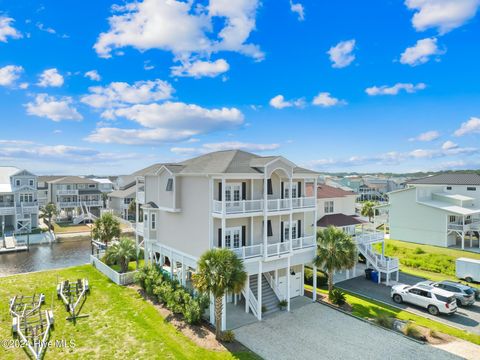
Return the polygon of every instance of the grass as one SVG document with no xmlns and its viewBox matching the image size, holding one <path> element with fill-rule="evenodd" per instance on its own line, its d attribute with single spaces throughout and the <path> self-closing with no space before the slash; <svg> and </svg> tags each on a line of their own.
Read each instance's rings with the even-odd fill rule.
<svg viewBox="0 0 480 360">
<path fill-rule="evenodd" d="M 91 228 L 88 226 L 84 224 L 79 224 L 77 225 L 69 223 L 54 223 L 54 232 L 57 234 L 71 233 L 84 232 L 90 232 Z"/>
<path fill-rule="evenodd" d="M 395 240 L 387 239 L 386 241 L 385 254 L 388 256 L 398 257 L 402 266 L 401 267 L 402 272 L 417 276 L 424 277 L 433 281 L 437 281 L 449 279 L 450 280 L 458 281 L 455 275 L 455 260 L 460 257 L 467 257 L 475 259 L 480 259 L 480 254 L 471 252 L 428 245 L 422 245 Z M 381 251 L 381 247 L 377 245 L 377 250 Z"/>
<path fill-rule="evenodd" d="M 379 316 L 387 316 L 406 321 L 410 321 L 417 325 L 421 326 L 471 342 L 480 345 L 480 335 L 473 334 L 423 317 L 382 303 L 377 301 L 371 300 L 361 296 L 345 291 L 347 303 L 352 306 L 352 314 L 361 318 L 368 319 L 374 319 Z M 329 291 L 322 289 L 317 289 L 318 292 L 327 295 Z M 305 289 L 312 291 L 312 286 L 305 285 Z"/>
<path fill-rule="evenodd" d="M 132 288 L 118 286 L 110 281 L 90 265 L 85 265 L 65 269 L 12 276 L 0 279 L 0 339 L 4 340 L 11 339 L 11 317 L 9 313 L 7 299 L 16 294 L 27 294 L 43 292 L 46 296 L 45 309 L 50 308 L 58 277 L 64 279 L 88 278 L 91 286 L 91 294 L 87 299 L 81 313 L 91 315 L 86 318 L 79 319 L 75 325 L 65 319 L 67 314 L 63 305 L 55 296 L 53 300 L 55 327 L 50 337 L 52 341 L 64 339 L 68 342 L 73 339 L 75 348 L 49 348 L 46 352 L 45 359 L 84 359 L 88 358 L 107 359 L 220 359 L 258 359 L 255 355 L 248 352 L 232 353 L 225 351 L 213 351 L 204 349 L 198 346 L 165 320 L 154 306 L 148 303 Z M 0 359 L 9 360 L 25 358 L 25 352 L 19 348 L 6 349 L 0 346 Z"/>
<path fill-rule="evenodd" d="M 128 271 L 135 271 L 136 269 L 136 261 L 130 261 L 128 267 Z M 110 266 L 112 269 L 118 272 L 120 272 L 120 265 L 114 265 Z M 142 260 L 139 260 L 139 267 L 143 267 L 145 262 L 142 258 Z"/>
</svg>

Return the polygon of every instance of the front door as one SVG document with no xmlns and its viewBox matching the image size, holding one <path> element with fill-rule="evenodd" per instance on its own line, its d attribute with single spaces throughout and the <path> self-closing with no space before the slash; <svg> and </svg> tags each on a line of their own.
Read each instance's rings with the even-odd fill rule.
<svg viewBox="0 0 480 360">
<path fill-rule="evenodd" d="M 284 241 L 288 241 L 290 238 L 290 226 L 292 229 L 292 239 L 296 239 L 297 237 L 297 223 L 298 222 L 294 221 L 290 224 L 291 223 L 287 221 L 285 222 L 284 223 Z"/>
<path fill-rule="evenodd" d="M 241 184 L 237 183 L 227 183 L 225 186 L 225 197 L 227 209 L 231 209 L 240 208 L 240 201 L 242 198 L 242 188 Z"/>
<path fill-rule="evenodd" d="M 225 231 L 225 247 L 228 248 L 238 248 L 241 246 L 242 242 L 242 231 L 241 227 L 237 227 L 233 228 L 227 228 Z"/>
<path fill-rule="evenodd" d="M 298 183 L 294 182 L 293 184 L 292 182 L 292 198 L 297 198 L 298 190 Z M 287 182 L 285 182 L 283 186 L 284 186 L 284 198 L 286 199 L 290 198 L 289 187 L 289 183 Z"/>
<path fill-rule="evenodd" d="M 291 298 L 296 297 L 301 295 L 301 282 L 302 284 L 301 277 L 301 272 L 295 272 L 297 273 L 292 272 L 290 275 L 290 296 Z"/>
</svg>

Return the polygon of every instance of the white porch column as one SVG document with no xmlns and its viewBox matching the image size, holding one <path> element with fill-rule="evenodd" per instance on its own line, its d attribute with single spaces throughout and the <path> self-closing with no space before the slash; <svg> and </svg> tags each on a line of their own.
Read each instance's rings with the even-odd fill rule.
<svg viewBox="0 0 480 360">
<path fill-rule="evenodd" d="M 250 219 L 250 245 L 253 245 L 254 244 L 254 240 L 253 236 L 254 238 L 253 222 L 253 216 L 251 216 Z M 248 245 L 246 241 L 247 247 Z"/>
<path fill-rule="evenodd" d="M 264 199 L 263 220 L 263 246 L 264 258 L 268 257 L 267 256 L 267 248 L 268 230 L 267 232 L 268 224 L 267 210 L 268 206 L 268 194 L 267 190 L 268 184 L 268 180 L 265 173 L 264 180 Z"/>
<path fill-rule="evenodd" d="M 226 295 L 224 295 L 222 299 L 223 308 L 222 315 L 221 326 L 221 330 L 224 331 L 226 330 L 226 314 L 227 310 L 226 303 Z"/>
<path fill-rule="evenodd" d="M 215 300 L 211 292 L 210 295 L 210 305 L 209 309 L 210 317 L 210 323 L 215 326 Z"/>
<path fill-rule="evenodd" d="M 386 273 L 386 286 L 389 286 L 390 273 Z"/>
<path fill-rule="evenodd" d="M 247 275 L 247 278 L 245 286 L 245 296 L 246 294 L 245 301 L 245 312 L 248 313 L 249 311 L 249 306 L 250 288 L 250 275 Z"/>
<path fill-rule="evenodd" d="M 290 303 L 291 299 L 290 286 L 291 270 L 290 261 L 290 256 L 288 256 L 287 261 L 287 299 L 288 303 L 287 304 L 287 311 L 290 311 Z"/>
<path fill-rule="evenodd" d="M 182 286 L 186 287 L 186 269 L 184 261 L 184 257 L 182 257 L 182 264 L 181 271 L 182 277 L 181 282 Z"/>
<path fill-rule="evenodd" d="M 258 320 L 262 320 L 262 261 L 259 261 L 259 271 L 257 277 L 257 306 L 258 304 L 257 312 L 257 316 Z"/>
<path fill-rule="evenodd" d="M 312 300 L 315 302 L 317 298 L 317 268 L 314 264 L 313 267 L 313 276 L 312 281 L 313 279 Z"/>
<path fill-rule="evenodd" d="M 396 273 L 396 280 L 398 283 L 399 279 L 399 269 Z"/>
<path fill-rule="evenodd" d="M 226 201 L 225 197 L 226 193 L 226 183 L 225 178 L 222 178 L 222 210 L 221 229 L 222 227 L 221 236 L 221 247 L 224 248 L 225 246 L 225 241 L 226 221 L 226 217 L 225 219 L 226 213 Z"/>
<path fill-rule="evenodd" d="M 462 250 L 464 250 L 465 234 L 464 230 L 465 224 L 465 218 L 466 217 L 462 216 L 462 232 L 461 236 L 462 240 Z"/>
</svg>

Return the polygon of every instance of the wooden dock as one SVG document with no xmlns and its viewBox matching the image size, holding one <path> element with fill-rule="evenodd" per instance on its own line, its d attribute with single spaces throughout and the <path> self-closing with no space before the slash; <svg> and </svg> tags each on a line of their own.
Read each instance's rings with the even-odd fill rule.
<svg viewBox="0 0 480 360">
<path fill-rule="evenodd" d="M 5 247 L 3 247 L 3 241 L 0 241 L 0 254 L 7 253 L 23 251 L 27 251 L 28 249 L 26 245 L 17 245 L 17 243 L 14 236 L 6 236 L 5 239 Z"/>
</svg>

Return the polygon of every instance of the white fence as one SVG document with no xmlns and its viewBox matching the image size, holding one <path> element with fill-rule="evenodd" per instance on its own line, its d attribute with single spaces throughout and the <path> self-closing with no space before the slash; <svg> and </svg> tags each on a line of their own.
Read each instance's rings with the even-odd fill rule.
<svg viewBox="0 0 480 360">
<path fill-rule="evenodd" d="M 130 284 L 134 282 L 134 278 L 137 271 L 129 272 L 121 274 L 117 272 L 104 263 L 99 259 L 92 255 L 90 255 L 90 260 L 93 266 L 102 273 L 115 283 L 119 285 L 126 285 Z"/>
</svg>

